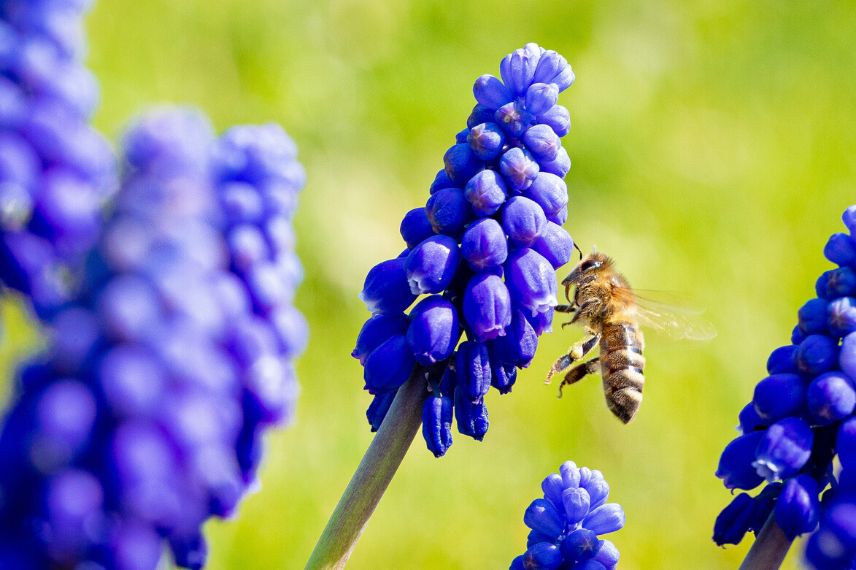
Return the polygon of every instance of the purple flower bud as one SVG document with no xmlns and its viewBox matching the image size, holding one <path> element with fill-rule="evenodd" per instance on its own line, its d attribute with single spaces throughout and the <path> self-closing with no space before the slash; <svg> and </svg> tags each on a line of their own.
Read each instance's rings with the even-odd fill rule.
<svg viewBox="0 0 856 570">
<path fill-rule="evenodd" d="M 534 569 L 553 570 L 558 568 L 562 562 L 561 553 L 556 545 L 548 542 L 538 542 L 528 549 L 524 557 L 523 567 L 527 569 L 533 568 Z"/>
<path fill-rule="evenodd" d="M 594 509 L 586 516 L 582 523 L 584 528 L 585 527 L 599 535 L 614 532 L 623 528 L 625 521 L 625 515 L 621 506 L 615 503 L 608 503 Z"/>
<path fill-rule="evenodd" d="M 829 329 L 832 334 L 840 337 L 856 331 L 856 298 L 850 297 L 843 297 L 834 300 L 828 304 Z"/>
<path fill-rule="evenodd" d="M 511 323 L 507 329 L 506 334 L 492 341 L 492 353 L 496 361 L 508 365 L 512 365 L 523 368 L 528 367 L 534 357 L 537 347 L 538 338 L 534 330 L 520 310 L 513 310 Z"/>
<path fill-rule="evenodd" d="M 850 418 L 842 423 L 838 430 L 836 445 L 836 452 L 844 469 L 850 471 L 856 471 L 856 418 Z"/>
<path fill-rule="evenodd" d="M 600 548 L 593 560 L 594 560 L 602 564 L 605 570 L 614 569 L 616 566 L 620 558 L 619 552 L 612 542 L 608 540 L 603 540 Z"/>
<path fill-rule="evenodd" d="M 559 469 L 563 484 L 566 487 L 579 487 L 582 480 L 583 469 L 590 473 L 589 468 L 577 468 L 576 464 L 572 461 L 566 461 L 561 465 Z"/>
<path fill-rule="evenodd" d="M 535 72 L 533 78 L 533 82 L 547 83 L 551 83 L 557 86 L 559 92 L 563 91 L 573 84 L 575 77 L 571 67 L 563 56 L 552 50 L 547 50 L 541 55 Z"/>
<path fill-rule="evenodd" d="M 534 83 L 528 89 L 525 96 L 525 102 L 526 110 L 536 116 L 544 113 L 556 105 L 558 99 L 559 91 L 556 85 L 547 83 Z"/>
<path fill-rule="evenodd" d="M 841 267 L 834 270 L 827 272 L 826 287 L 826 295 L 820 295 L 825 298 L 831 298 L 847 296 L 856 296 L 856 270 L 849 267 Z"/>
<path fill-rule="evenodd" d="M 848 234 L 841 233 L 835 233 L 829 239 L 824 249 L 824 256 L 830 261 L 840 266 L 851 266 L 856 264 L 856 245 Z"/>
<path fill-rule="evenodd" d="M 851 333 L 844 337 L 840 350 L 839 357 L 839 365 L 842 371 L 850 378 L 856 378 L 856 333 Z"/>
<path fill-rule="evenodd" d="M 458 348 L 456 359 L 456 369 L 459 385 L 470 400 L 474 402 L 483 397 L 489 390 L 491 383 L 491 370 L 488 349 L 485 344 L 471 341 L 464 341 Z"/>
<path fill-rule="evenodd" d="M 560 226 L 548 221 L 540 236 L 534 242 L 531 248 L 540 254 L 556 269 L 566 264 L 571 259 L 574 249 L 573 238 Z"/>
<path fill-rule="evenodd" d="M 531 314 L 542 313 L 547 311 L 558 304 L 556 278 L 552 265 L 542 256 L 533 250 L 526 248 L 517 251 L 510 255 L 506 264 L 507 284 L 513 301 L 528 309 Z"/>
<path fill-rule="evenodd" d="M 469 128 L 465 128 L 458 132 L 455 137 L 456 143 L 467 143 L 470 130 Z"/>
<path fill-rule="evenodd" d="M 535 179 L 539 171 L 539 167 L 538 163 L 534 161 L 528 152 L 518 147 L 514 147 L 504 153 L 500 161 L 500 171 L 511 189 L 516 192 L 522 192 L 531 186 Z"/>
<path fill-rule="evenodd" d="M 429 189 L 429 194 L 434 194 L 438 190 L 445 188 L 454 187 L 454 185 L 451 180 L 446 173 L 445 169 L 440 169 L 437 173 L 434 180 L 431 185 Z"/>
<path fill-rule="evenodd" d="M 798 311 L 799 326 L 801 331 L 806 335 L 815 334 L 821 334 L 827 332 L 828 308 L 828 302 L 823 299 L 815 298 L 804 304 Z"/>
<path fill-rule="evenodd" d="M 590 478 L 583 487 L 589 492 L 591 503 L 591 509 L 596 508 L 603 504 L 608 496 L 610 488 L 603 475 L 599 470 L 592 470 Z"/>
<path fill-rule="evenodd" d="M 801 534 L 813 531 L 817 523 L 820 505 L 818 499 L 819 488 L 816 482 L 809 475 L 799 475 L 786 481 L 775 505 L 775 515 L 776 521 L 788 538 L 792 540 Z"/>
<path fill-rule="evenodd" d="M 569 524 L 575 525 L 581 522 L 589 512 L 590 508 L 590 499 L 588 491 L 582 488 L 566 488 L 562 494 L 562 500 L 565 516 Z"/>
<path fill-rule="evenodd" d="M 380 426 L 383 421 L 395 398 L 397 390 L 377 394 L 368 408 L 366 413 L 367 419 L 371 427 L 371 431 L 375 432 L 379 430 Z"/>
<path fill-rule="evenodd" d="M 395 390 L 407 381 L 413 372 L 416 362 L 411 350 L 404 335 L 396 335 L 385 341 L 369 354 L 365 361 L 364 370 L 365 389 L 374 394 Z"/>
<path fill-rule="evenodd" d="M 559 138 L 549 125 L 537 124 L 528 129 L 523 135 L 522 139 L 526 147 L 537 160 L 542 160 L 548 162 L 555 160 L 557 156 L 559 148 L 562 146 Z"/>
<path fill-rule="evenodd" d="M 554 174 L 544 172 L 540 172 L 524 195 L 539 204 L 548 217 L 554 216 L 568 206 L 568 196 L 567 187 L 564 181 Z"/>
<path fill-rule="evenodd" d="M 417 297 L 411 292 L 405 268 L 405 259 L 398 258 L 379 263 L 368 272 L 360 298 L 365 303 L 368 310 L 373 313 L 402 313 Z"/>
<path fill-rule="evenodd" d="M 505 140 L 505 136 L 501 128 L 493 122 L 487 122 L 476 125 L 472 128 L 468 135 L 467 141 L 475 155 L 481 160 L 486 162 L 490 162 L 497 158 L 501 153 Z"/>
<path fill-rule="evenodd" d="M 426 205 L 428 217 L 435 232 L 452 236 L 458 236 L 472 216 L 471 209 L 461 189 L 457 188 L 445 188 L 437 191 L 430 197 Z"/>
<path fill-rule="evenodd" d="M 517 368 L 512 364 L 504 364 L 497 358 L 493 357 L 494 347 L 493 342 L 490 347 L 491 355 L 491 383 L 502 395 L 510 392 L 517 378 Z"/>
<path fill-rule="evenodd" d="M 491 122 L 494 120 L 496 110 L 491 108 L 486 107 L 480 104 L 476 104 L 473 109 L 467 120 L 467 126 L 471 129 L 480 124 Z"/>
<path fill-rule="evenodd" d="M 798 325 L 793 328 L 790 339 L 790 343 L 798 345 L 806 338 L 806 335 L 802 333 Z"/>
<path fill-rule="evenodd" d="M 539 163 L 541 171 L 551 173 L 563 178 L 567 175 L 571 168 L 571 160 L 566 150 L 562 147 L 558 151 L 555 159 L 551 161 L 542 161 Z"/>
<path fill-rule="evenodd" d="M 482 397 L 474 402 L 470 400 L 464 389 L 459 386 L 455 389 L 454 407 L 458 430 L 461 434 L 471 437 L 478 441 L 482 441 L 489 427 L 489 419 L 487 410 Z"/>
<path fill-rule="evenodd" d="M 547 223 L 544 213 L 540 206 L 533 201 L 522 196 L 515 196 L 508 201 L 502 213 L 502 225 L 510 240 L 513 245 L 524 247 L 531 246 L 543 231 Z"/>
<path fill-rule="evenodd" d="M 451 398 L 447 396 L 435 397 L 427 397 L 423 406 L 422 421 L 423 436 L 430 451 L 438 458 L 444 455 L 452 444 L 451 428 L 453 405 Z"/>
<path fill-rule="evenodd" d="M 513 137 L 520 137 L 528 128 L 534 124 L 534 116 L 525 109 L 517 102 L 511 102 L 499 108 L 495 113 L 492 120 L 502 128 L 504 132 Z"/>
<path fill-rule="evenodd" d="M 486 218 L 477 221 L 468 227 L 463 236 L 461 246 L 461 253 L 474 271 L 480 271 L 500 266 L 506 261 L 508 254 L 508 246 L 503 229 L 495 219 Z"/>
<path fill-rule="evenodd" d="M 445 153 L 444 157 L 445 171 L 450 180 L 457 185 L 463 185 L 483 167 L 481 163 L 468 144 L 464 143 L 458 143 L 453 146 Z"/>
<path fill-rule="evenodd" d="M 400 233 L 409 248 L 413 248 L 434 234 L 433 229 L 425 208 L 415 208 L 406 213 L 400 225 Z"/>
<path fill-rule="evenodd" d="M 823 510 L 819 530 L 810 537 L 806 550 L 806 559 L 816 568 L 822 569 L 831 568 L 840 569 L 848 568 L 852 565 L 853 557 L 856 553 L 856 505 L 851 501 L 836 502 Z"/>
<path fill-rule="evenodd" d="M 745 493 L 739 493 L 717 517 L 714 525 L 713 540 L 719 546 L 730 544 L 736 545 L 740 543 L 748 530 L 752 520 L 755 503 L 751 496 Z"/>
<path fill-rule="evenodd" d="M 537 122 L 550 126 L 559 137 L 563 137 L 567 135 L 570 129 L 571 125 L 569 112 L 567 108 L 561 105 L 555 105 L 544 113 L 537 116 Z"/>
<path fill-rule="evenodd" d="M 475 82 L 473 89 L 473 93 L 478 103 L 484 107 L 490 109 L 496 109 L 513 100 L 513 96 L 503 83 L 493 75 L 486 74 L 479 77 Z"/>
<path fill-rule="evenodd" d="M 53 539 L 47 546 L 53 556 L 60 558 L 64 555 L 72 555 L 88 546 L 90 529 L 96 529 L 105 523 L 102 509 L 104 494 L 100 482 L 88 472 L 75 469 L 68 469 L 51 479 L 48 483 L 45 500 L 46 522 Z"/>
<path fill-rule="evenodd" d="M 805 401 L 805 387 L 803 379 L 794 374 L 774 374 L 764 379 L 758 383 L 755 389 L 753 400 L 758 415 L 768 423 L 796 413 L 801 409 Z"/>
<path fill-rule="evenodd" d="M 535 499 L 526 510 L 524 516 L 524 523 L 530 528 L 553 540 L 557 539 L 564 529 L 562 516 L 550 502 L 544 499 Z"/>
<path fill-rule="evenodd" d="M 796 355 L 798 347 L 794 345 L 789 345 L 777 348 L 771 353 L 767 361 L 766 367 L 769 374 L 793 373 L 797 373 L 796 362 Z"/>
<path fill-rule="evenodd" d="M 739 422 L 739 429 L 742 434 L 748 434 L 765 425 L 765 421 L 759 416 L 753 403 L 751 401 L 742 409 L 738 416 Z"/>
<path fill-rule="evenodd" d="M 832 270 L 822 273 L 815 283 L 815 292 L 818 298 L 831 299 L 832 297 L 828 293 L 828 286 L 829 278 Z"/>
<path fill-rule="evenodd" d="M 101 292 L 98 302 L 98 313 L 104 327 L 111 336 L 118 340 L 136 340 L 143 339 L 150 333 L 160 318 L 161 312 L 161 307 L 154 290 L 142 277 L 128 275 L 113 279 Z"/>
<path fill-rule="evenodd" d="M 584 528 L 580 528 L 570 533 L 560 544 L 560 548 L 565 559 L 579 561 L 587 560 L 593 558 L 599 551 L 602 546 L 603 541 L 598 539 L 596 533 Z"/>
<path fill-rule="evenodd" d="M 554 309 L 551 308 L 542 313 L 537 313 L 534 315 L 525 311 L 524 316 L 534 330 L 536 336 L 539 336 L 545 332 L 552 332 L 552 324 L 554 316 Z"/>
<path fill-rule="evenodd" d="M 825 372 L 834 368 L 835 364 L 838 360 L 838 346 L 836 342 L 827 336 L 823 335 L 809 335 L 799 345 L 796 355 L 796 364 L 799 371 L 804 374 L 813 376 Z"/>
<path fill-rule="evenodd" d="M 409 322 L 406 315 L 402 313 L 374 314 L 363 325 L 358 335 L 355 347 L 351 354 L 355 358 L 359 359 L 363 366 L 366 359 L 371 352 L 381 344 L 393 336 L 406 334 Z"/>
<path fill-rule="evenodd" d="M 437 235 L 426 239 L 413 249 L 406 258 L 405 268 L 411 292 L 415 295 L 430 293 L 439 293 L 446 289 L 451 282 L 454 276 L 460 261 L 460 253 L 455 239 L 445 235 Z"/>
<path fill-rule="evenodd" d="M 507 196 L 506 184 L 502 177 L 494 171 L 488 169 L 480 172 L 467 182 L 464 193 L 466 199 L 471 205 L 474 212 L 480 216 L 490 216 L 497 212 L 505 201 Z"/>
<path fill-rule="evenodd" d="M 167 381 L 165 373 L 155 356 L 141 346 L 125 344 L 113 349 L 103 357 L 98 367 L 99 384 L 115 413 L 130 416 L 146 416 L 154 413 L 160 404 L 164 386 Z"/>
<path fill-rule="evenodd" d="M 755 452 L 765 432 L 753 432 L 739 437 L 728 444 L 722 453 L 716 473 L 717 477 L 723 480 L 725 487 L 729 489 L 740 489 L 749 490 L 759 485 L 764 479 L 757 474 L 752 462 L 755 458 Z"/>
<path fill-rule="evenodd" d="M 464 294 L 463 310 L 468 325 L 475 335 L 476 340 L 483 342 L 505 335 L 505 328 L 511 324 L 511 302 L 509 293 L 503 281 L 497 276 L 492 274 L 483 273 L 477 275 L 469 281 Z"/>
<path fill-rule="evenodd" d="M 541 50 L 535 43 L 530 43 L 522 48 L 518 49 L 503 58 L 500 67 L 500 74 L 504 83 L 515 96 L 523 96 L 533 80 L 541 54 Z M 543 75 L 549 74 L 546 70 Z"/>
<path fill-rule="evenodd" d="M 428 366 L 449 358 L 453 352 L 460 336 L 460 331 L 456 309 L 449 301 L 437 295 L 432 295 L 419 302 L 411 312 L 410 326 L 407 330 L 407 339 L 417 363 Z"/>
<path fill-rule="evenodd" d="M 806 395 L 809 410 L 818 423 L 825 424 L 840 420 L 850 415 L 856 406 L 856 392 L 850 380 L 840 372 L 830 372 L 817 377 L 809 384 Z"/>
<path fill-rule="evenodd" d="M 790 417 L 779 421 L 773 424 L 764 432 L 756 451 L 753 464 L 758 475 L 770 482 L 780 479 L 785 479 L 795 474 L 803 467 L 810 457 L 813 440 L 813 435 L 809 426 L 802 419 Z"/>
</svg>

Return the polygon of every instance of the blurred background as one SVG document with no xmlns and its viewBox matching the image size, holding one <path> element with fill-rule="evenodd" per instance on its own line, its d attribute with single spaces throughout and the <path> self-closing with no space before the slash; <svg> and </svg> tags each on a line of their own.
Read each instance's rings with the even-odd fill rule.
<svg viewBox="0 0 856 570">
<path fill-rule="evenodd" d="M 220 130 L 236 123 L 280 122 L 297 141 L 309 179 L 296 220 L 306 279 L 297 301 L 309 320 L 312 340 L 298 367 L 302 386 L 297 422 L 269 438 L 260 491 L 245 500 L 236 519 L 209 525 L 210 568 L 301 568 L 372 436 L 363 415 L 371 398 L 362 390 L 361 367 L 348 355 L 367 312 L 357 296 L 368 268 L 403 249 L 397 228 L 404 212 L 426 201 L 429 184 L 473 105 L 472 82 L 482 73 L 497 73 L 501 57 L 531 40 L 565 55 L 578 80 L 559 100 L 571 110 L 573 129 L 564 142 L 575 164 L 568 177 L 571 205 L 567 229 L 585 251 L 594 245 L 613 255 L 634 286 L 679 292 L 704 308 L 720 335 L 708 343 L 683 343 L 648 335 L 645 402 L 635 422 L 624 427 L 607 411 L 598 379 L 582 382 L 560 399 L 541 382 L 552 361 L 582 333 L 573 328 L 543 336 L 537 356 L 508 397 L 490 393 L 491 428 L 483 444 L 458 435 L 446 458 L 435 461 L 419 436 L 352 556 L 350 568 L 502 568 L 525 549 L 524 509 L 540 492 L 540 480 L 567 459 L 602 470 L 627 514 L 627 528 L 610 537 L 622 552 L 622 568 L 734 568 L 752 542 L 722 550 L 711 542 L 713 520 L 730 496 L 713 474 L 723 445 L 735 435 L 736 416 L 762 375 L 768 351 L 788 341 L 801 302 L 812 296 L 814 279 L 829 265 L 821 256 L 828 235 L 841 229 L 839 216 L 856 198 L 856 14 L 846 2 L 522 2 L 323 0 L 315 2 L 218 0 L 98 0 L 88 22 L 91 40 L 89 63 L 101 81 L 103 101 L 95 123 L 114 140 L 132 115 L 156 102 L 190 103 L 206 110 Z M 39 343 L 21 308 L 8 301 L 2 307 L 4 336 L 0 356 L 5 379 L 14 361 Z M 800 545 L 785 565 L 797 567 Z"/>
</svg>

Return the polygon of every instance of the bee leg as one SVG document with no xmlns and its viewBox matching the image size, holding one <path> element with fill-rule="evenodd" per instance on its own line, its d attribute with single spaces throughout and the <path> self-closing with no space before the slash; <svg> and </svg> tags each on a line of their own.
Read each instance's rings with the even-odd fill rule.
<svg viewBox="0 0 856 570">
<path fill-rule="evenodd" d="M 568 369 L 573 363 L 583 358 L 596 346 L 600 339 L 600 334 L 593 334 L 576 343 L 569 348 L 568 353 L 557 359 L 551 368 L 545 380 L 545 384 L 549 384 L 554 375 Z"/>
<path fill-rule="evenodd" d="M 559 387 L 558 398 L 562 398 L 562 393 L 564 385 L 569 385 L 578 382 L 586 376 L 597 372 L 600 366 L 599 357 L 596 357 L 571 369 L 566 375 Z"/>
<path fill-rule="evenodd" d="M 570 322 L 571 323 L 576 323 L 587 310 L 588 308 L 589 312 L 594 312 L 589 310 L 600 303 L 601 302 L 595 299 L 592 299 L 584 302 L 575 309 L 574 315 Z"/>
<path fill-rule="evenodd" d="M 575 313 L 577 309 L 575 305 L 569 304 L 560 304 L 553 308 L 557 312 L 571 314 Z M 562 323 L 561 327 L 563 329 L 568 325 L 572 324 L 572 321 L 567 321 L 569 322 Z"/>
</svg>

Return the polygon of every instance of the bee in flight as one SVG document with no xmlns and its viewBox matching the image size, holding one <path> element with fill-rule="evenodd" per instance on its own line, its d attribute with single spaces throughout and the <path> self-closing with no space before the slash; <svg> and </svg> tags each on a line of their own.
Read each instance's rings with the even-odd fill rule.
<svg viewBox="0 0 856 570">
<path fill-rule="evenodd" d="M 708 323 L 689 318 L 677 312 L 643 307 L 625 277 L 615 270 L 613 260 L 603 253 L 593 252 L 582 260 L 562 282 L 569 304 L 556 306 L 555 311 L 574 315 L 567 324 L 578 323 L 585 325 L 586 336 L 553 364 L 545 380 L 548 384 L 555 374 L 567 371 L 559 388 L 559 398 L 564 386 L 576 383 L 586 376 L 600 371 L 608 408 L 623 422 L 627 423 L 634 417 L 642 401 L 645 359 L 643 355 L 644 339 L 639 322 L 679 337 L 700 340 L 712 338 L 716 334 Z M 599 356 L 573 366 L 583 359 L 599 343 Z M 569 297 L 572 286 L 574 290 L 573 300 Z"/>
</svg>

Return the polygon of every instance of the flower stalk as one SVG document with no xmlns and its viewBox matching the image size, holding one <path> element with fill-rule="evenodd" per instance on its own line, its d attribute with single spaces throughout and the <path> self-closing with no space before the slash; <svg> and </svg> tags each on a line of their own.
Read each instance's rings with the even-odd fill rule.
<svg viewBox="0 0 856 570">
<path fill-rule="evenodd" d="M 360 536 L 412 443 L 421 423 L 422 404 L 426 394 L 426 384 L 421 374 L 416 374 L 399 389 L 390 409 L 333 512 L 306 565 L 306 570 L 333 569 L 344 568 Z"/>
<path fill-rule="evenodd" d="M 774 513 L 771 513 L 741 565 L 739 570 L 777 570 L 781 565 L 793 541 L 788 538 L 776 522 Z"/>
</svg>

